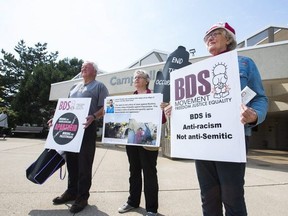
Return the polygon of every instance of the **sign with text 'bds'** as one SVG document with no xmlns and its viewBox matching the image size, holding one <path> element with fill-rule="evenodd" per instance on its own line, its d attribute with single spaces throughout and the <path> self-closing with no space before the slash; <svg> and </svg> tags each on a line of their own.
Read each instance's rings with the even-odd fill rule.
<svg viewBox="0 0 288 216">
<path fill-rule="evenodd" d="M 171 157 L 195 159 L 219 161 L 246 162 L 246 156 L 244 127 L 240 120 L 241 92 L 239 71 L 237 54 L 236 50 L 213 57 L 207 59 L 185 67 L 171 73 L 170 86 L 172 111 L 171 120 Z"/>
<path fill-rule="evenodd" d="M 54 149 L 59 151 L 80 152 L 81 145 L 84 133 L 84 128 L 83 123 L 85 123 L 89 111 L 91 100 L 91 98 L 59 98 L 53 119 L 53 124 L 49 131 L 49 133 L 45 144 L 45 148 Z"/>
</svg>

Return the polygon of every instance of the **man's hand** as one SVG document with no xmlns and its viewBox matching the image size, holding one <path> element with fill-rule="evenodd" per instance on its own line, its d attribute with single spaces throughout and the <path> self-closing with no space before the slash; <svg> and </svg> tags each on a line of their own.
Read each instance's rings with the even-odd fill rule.
<svg viewBox="0 0 288 216">
<path fill-rule="evenodd" d="M 84 129 L 85 129 L 95 120 L 93 115 L 88 115 L 86 118 L 86 122 L 82 124 L 84 125 Z"/>
<path fill-rule="evenodd" d="M 47 124 L 49 128 L 53 126 L 53 122 L 52 124 L 53 119 L 52 118 L 48 120 Z"/>
</svg>

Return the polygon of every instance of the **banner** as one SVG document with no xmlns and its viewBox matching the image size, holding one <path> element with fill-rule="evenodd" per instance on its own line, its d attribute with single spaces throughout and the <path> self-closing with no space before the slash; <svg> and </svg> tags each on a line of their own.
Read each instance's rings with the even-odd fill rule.
<svg viewBox="0 0 288 216">
<path fill-rule="evenodd" d="M 48 135 L 45 145 L 45 148 L 53 149 L 61 151 L 80 152 L 81 145 L 84 133 L 84 127 L 83 123 L 85 123 L 88 115 L 89 110 L 91 101 L 91 98 L 59 98 L 53 119 L 53 125 L 50 129 Z"/>
<path fill-rule="evenodd" d="M 240 120 L 241 92 L 239 71 L 237 53 L 236 51 L 231 51 L 196 63 L 175 71 L 171 73 L 171 102 L 172 106 L 171 125 L 171 157 L 219 161 L 246 162 L 246 157 L 244 127 Z"/>
<path fill-rule="evenodd" d="M 156 79 L 154 83 L 153 93 L 162 93 L 163 95 L 163 102 L 169 102 L 170 100 L 170 73 L 173 71 L 191 64 L 189 61 L 189 53 L 187 52 L 185 47 L 181 46 L 179 46 L 175 51 L 170 54 L 164 66 L 163 71 L 163 72 L 159 71 L 157 72 Z"/>
<path fill-rule="evenodd" d="M 162 111 L 160 107 L 163 98 L 162 94 L 133 94 L 135 95 L 114 96 L 110 96 L 105 99 L 106 108 L 105 109 L 105 113 L 103 121 L 103 129 L 102 142 L 109 144 L 137 145 L 153 147 L 159 147 L 160 143 L 162 119 Z"/>
</svg>

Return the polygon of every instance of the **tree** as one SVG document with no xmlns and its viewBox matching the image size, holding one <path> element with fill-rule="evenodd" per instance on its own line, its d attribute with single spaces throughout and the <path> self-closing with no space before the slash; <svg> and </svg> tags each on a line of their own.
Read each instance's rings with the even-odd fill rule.
<svg viewBox="0 0 288 216">
<path fill-rule="evenodd" d="M 50 89 L 51 83 L 59 82 L 73 78 L 77 74 L 78 74 L 82 64 L 82 61 L 78 61 L 77 59 L 70 60 L 66 59 L 61 61 L 57 64 L 39 64 L 34 68 L 33 73 L 28 76 L 27 75 L 27 79 L 20 88 L 20 90 L 12 104 L 14 109 L 23 114 L 23 116 L 19 115 L 19 121 L 23 123 L 27 122 L 36 124 L 41 125 L 45 124 L 50 117 L 51 113 L 51 110 L 54 110 L 56 106 L 56 102 L 50 102 L 49 99 Z M 16 108 L 21 106 L 21 109 Z M 73 65 L 71 66 L 70 61 Z M 25 106 L 22 105 L 25 104 Z"/>
<path fill-rule="evenodd" d="M 47 44 L 36 43 L 35 48 L 31 47 L 26 47 L 25 43 L 22 39 L 15 48 L 16 53 L 19 55 L 19 60 L 13 55 L 2 50 L 3 58 L 0 63 L 1 74 L 0 87 L 2 90 L 0 96 L 4 102 L 6 107 L 10 107 L 15 113 L 16 118 L 15 122 L 20 125 L 27 122 L 31 124 L 44 125 L 51 115 L 50 111 L 54 109 L 56 105 L 55 101 L 50 103 L 49 98 L 51 83 L 67 80 L 72 78 L 80 72 L 83 61 L 76 58 L 70 60 L 67 58 L 61 60 L 57 63 L 58 52 L 52 53 L 48 53 Z"/>
<path fill-rule="evenodd" d="M 65 80 L 69 80 L 76 76 L 81 70 L 81 67 L 84 62 L 82 61 L 84 60 L 78 60 L 77 58 L 73 58 L 69 60 L 70 59 L 66 58 L 62 60 L 61 60 L 57 63 L 56 68 L 60 71 L 62 76 L 58 81 L 56 77 L 54 78 L 56 79 L 52 81 L 55 82 L 59 82 Z M 63 73 L 64 72 L 66 73 Z"/>
<path fill-rule="evenodd" d="M 39 63 L 45 63 L 47 64 L 55 62 L 58 56 L 58 52 L 47 54 L 47 43 L 41 44 L 42 43 L 37 43 L 34 48 L 30 47 L 26 47 L 25 43 L 22 39 L 14 49 L 19 56 L 19 59 L 16 59 L 14 55 L 6 52 L 2 48 L 1 52 L 3 56 L 0 63 L 1 78 L 0 85 L 2 88 L 2 97 L 5 102 L 5 105 L 9 107 L 16 94 L 19 90 L 21 83 L 32 73 L 35 66 Z"/>
</svg>

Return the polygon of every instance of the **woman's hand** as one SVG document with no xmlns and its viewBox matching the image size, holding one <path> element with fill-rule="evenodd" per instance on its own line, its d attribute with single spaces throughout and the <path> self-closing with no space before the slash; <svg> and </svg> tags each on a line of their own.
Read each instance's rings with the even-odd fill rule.
<svg viewBox="0 0 288 216">
<path fill-rule="evenodd" d="M 169 105 L 169 103 L 163 102 L 162 102 L 160 105 L 161 110 L 165 110 L 163 109 Z"/>
<path fill-rule="evenodd" d="M 245 106 L 247 105 L 241 104 L 240 120 L 243 125 L 244 123 L 244 125 L 248 123 L 256 123 L 258 118 L 256 111 L 252 108 Z"/>
<path fill-rule="evenodd" d="M 164 109 L 164 112 L 167 117 L 170 117 L 171 115 L 172 109 L 172 105 L 168 104 Z"/>
<path fill-rule="evenodd" d="M 171 116 L 172 106 L 171 107 L 170 103 L 162 102 L 160 105 L 161 109 L 163 110 L 166 117 L 170 117 Z"/>
</svg>

